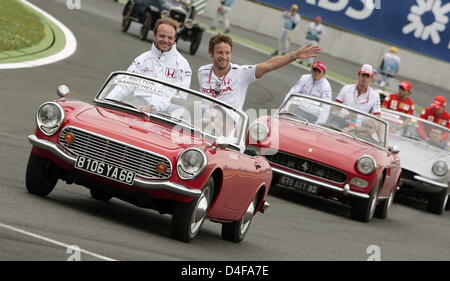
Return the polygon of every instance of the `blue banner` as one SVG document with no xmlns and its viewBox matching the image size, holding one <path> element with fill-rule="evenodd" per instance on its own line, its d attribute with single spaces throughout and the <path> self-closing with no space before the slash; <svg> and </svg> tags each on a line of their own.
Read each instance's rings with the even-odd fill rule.
<svg viewBox="0 0 450 281">
<path fill-rule="evenodd" d="M 324 23 L 338 27 L 400 47 L 442 60 L 450 62 L 450 0 L 253 0 L 281 9 L 288 10 L 292 4 L 298 4 L 300 15 L 312 18 L 321 16 Z"/>
</svg>

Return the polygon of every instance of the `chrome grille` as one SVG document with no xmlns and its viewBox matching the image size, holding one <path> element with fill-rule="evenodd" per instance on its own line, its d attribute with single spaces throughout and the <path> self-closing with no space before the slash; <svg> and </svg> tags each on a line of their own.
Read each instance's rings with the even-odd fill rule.
<svg viewBox="0 0 450 281">
<path fill-rule="evenodd" d="M 112 140 L 103 136 L 98 135 L 72 127 L 68 127 L 63 129 L 59 137 L 59 144 L 77 156 L 83 156 L 135 172 L 138 176 L 149 179 L 168 179 L 171 175 L 171 166 L 170 161 L 166 158 L 156 154 Z M 168 169 L 165 174 L 159 174 L 156 170 L 157 163 L 164 163 Z M 73 143 L 69 144 L 64 140 L 65 136 L 69 132 L 73 133 L 75 137 Z"/>
<path fill-rule="evenodd" d="M 285 153 L 279 152 L 273 155 L 265 155 L 266 159 L 270 162 L 302 173 L 312 175 L 316 177 L 328 180 L 334 182 L 339 183 L 343 183 L 347 180 L 346 174 L 340 171 L 322 164 L 297 156 L 292 155 Z"/>
</svg>

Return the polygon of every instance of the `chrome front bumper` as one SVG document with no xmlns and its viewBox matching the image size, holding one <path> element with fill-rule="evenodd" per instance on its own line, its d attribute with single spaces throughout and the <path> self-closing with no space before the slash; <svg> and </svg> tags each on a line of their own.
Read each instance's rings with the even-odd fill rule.
<svg viewBox="0 0 450 281">
<path fill-rule="evenodd" d="M 133 186 L 149 190 L 164 190 L 182 195 L 193 197 L 199 197 L 203 191 L 196 189 L 190 189 L 182 185 L 170 182 L 171 181 L 149 181 L 143 180 L 136 178 Z M 29 135 L 28 138 L 29 142 L 34 146 L 54 154 L 55 155 L 66 163 L 74 166 L 76 162 L 76 158 L 68 155 L 55 144 L 49 141 L 40 139 L 33 135 Z"/>
<path fill-rule="evenodd" d="M 273 172 L 288 176 L 302 181 L 308 182 L 315 185 L 331 190 L 339 192 L 345 195 L 347 195 L 360 198 L 368 199 L 370 195 L 366 194 L 353 191 L 350 190 L 350 185 L 348 184 L 345 185 L 344 188 L 336 186 L 326 183 L 309 178 L 296 174 L 276 168 L 272 167 Z"/>
<path fill-rule="evenodd" d="M 424 177 L 418 175 L 414 175 L 413 179 L 407 179 L 401 178 L 400 181 L 401 185 L 405 184 L 412 187 L 416 190 L 423 193 L 437 193 L 449 188 L 447 183 L 443 183 Z"/>
</svg>

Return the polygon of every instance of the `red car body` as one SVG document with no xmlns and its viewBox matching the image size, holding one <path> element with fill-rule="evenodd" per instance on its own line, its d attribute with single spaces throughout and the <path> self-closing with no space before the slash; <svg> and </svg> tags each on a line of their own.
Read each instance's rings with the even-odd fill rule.
<svg viewBox="0 0 450 281">
<path fill-rule="evenodd" d="M 274 175 L 273 185 L 287 186 L 279 181 L 281 177 L 286 176 L 307 184 L 295 189 L 311 195 L 307 188 L 313 188 L 313 196 L 329 198 L 351 204 L 367 201 L 373 196 L 373 190 L 381 178 L 382 182 L 376 193 L 376 203 L 388 203 L 389 198 L 393 197 L 398 185 L 401 170 L 399 155 L 391 148 L 378 146 L 326 127 L 296 120 L 291 118 L 284 118 L 276 114 L 272 117 L 263 117 L 256 121 L 263 124 L 268 124 L 269 137 L 262 141 L 249 140 L 258 151 L 268 150 L 273 152 L 265 156 L 271 164 Z M 361 155 L 371 156 L 376 162 L 376 169 L 371 173 L 367 175 L 359 173 L 356 162 Z M 353 178 L 359 178 L 367 181 L 368 185 L 365 189 L 350 183 Z M 370 218 L 355 213 L 355 218 L 367 222 Z M 279 135 L 275 138 L 271 135 L 274 131 Z M 337 103 L 329 103 L 339 107 L 344 106 Z M 383 219 L 388 214 L 382 214 Z M 321 99 L 310 98 L 317 101 Z"/>
<path fill-rule="evenodd" d="M 227 146 L 223 146 L 194 132 L 183 130 L 183 136 L 192 139 L 191 143 L 174 143 L 172 136 L 174 125 L 161 119 L 142 115 L 130 110 L 97 102 L 93 104 L 62 98 L 54 102 L 62 107 L 64 118 L 58 130 L 50 136 L 46 134 L 38 127 L 33 135 L 27 137 L 33 146 L 27 172 L 27 187 L 30 192 L 40 195 L 39 188 L 33 187 L 31 181 L 36 178 L 36 169 L 41 174 L 52 170 L 52 176 L 70 183 L 80 184 L 89 188 L 94 198 L 108 200 L 113 196 L 141 207 L 155 209 L 162 213 L 174 214 L 179 206 L 193 205 L 202 195 L 202 191 L 210 179 L 214 182 L 213 194 L 207 209 L 206 218 L 221 223 L 228 228 L 240 221 L 247 213 L 249 204 L 254 203 L 254 208 L 251 215 L 268 207 L 266 197 L 272 178 L 270 165 L 263 157 L 246 155 L 238 150 Z M 126 184 L 120 181 L 75 167 L 77 159 L 82 154 L 100 161 L 109 162 L 117 160 L 115 165 L 136 173 L 132 184 Z M 202 151 L 208 160 L 203 172 L 193 179 L 182 179 L 177 172 L 177 161 L 183 151 L 193 148 Z M 31 164 L 31 158 L 36 156 L 46 165 L 51 165 L 43 172 Z M 196 234 L 182 235 L 173 233 L 175 238 L 189 242 Z M 148 172 L 161 162 L 166 168 L 165 173 Z M 70 133 L 74 136 L 74 141 L 69 144 L 64 137 Z M 223 235 L 224 239 L 239 242 L 244 238 L 230 239 L 230 235 Z M 202 94 L 184 89 L 184 91 L 203 98 Z M 144 159 L 152 159 L 146 167 Z M 149 79 L 137 75 L 133 75 L 142 79 Z"/>
</svg>

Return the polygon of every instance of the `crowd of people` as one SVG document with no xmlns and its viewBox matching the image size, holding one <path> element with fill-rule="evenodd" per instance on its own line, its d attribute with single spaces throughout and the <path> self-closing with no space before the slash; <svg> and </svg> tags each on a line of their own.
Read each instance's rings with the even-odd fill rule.
<svg viewBox="0 0 450 281">
<path fill-rule="evenodd" d="M 199 67 L 198 74 L 200 92 L 220 100 L 241 110 L 245 102 L 248 86 L 270 72 L 281 68 L 295 61 L 313 58 L 322 51 L 319 45 L 306 44 L 293 51 L 273 57 L 266 61 L 255 65 L 240 65 L 232 63 L 233 40 L 228 36 L 223 34 L 217 34 L 210 39 L 208 53 L 213 63 Z M 166 17 L 158 20 L 154 29 L 154 41 L 149 51 L 137 57 L 128 69 L 128 71 L 169 82 L 181 87 L 190 88 L 192 72 L 188 62 L 177 50 L 175 43 L 178 26 L 178 22 Z M 359 69 L 356 83 L 343 86 L 336 97 L 336 101 L 364 112 L 379 115 L 382 107 L 409 114 L 414 114 L 414 103 L 411 96 L 413 86 L 407 81 L 403 81 L 398 85 L 399 92 L 389 95 L 381 105 L 380 95 L 370 86 L 376 74 L 375 68 L 368 64 L 364 64 Z M 301 76 L 288 93 L 286 97 L 295 93 L 301 93 L 329 100 L 333 98 L 330 84 L 325 76 L 327 67 L 323 61 L 316 61 L 311 64 L 310 73 Z M 445 96 L 437 96 L 429 107 L 424 109 L 420 117 L 450 128 L 450 114 L 445 110 L 446 104 Z M 149 110 L 152 106 L 151 102 L 146 102 L 144 96 L 140 105 L 142 110 Z"/>
</svg>

